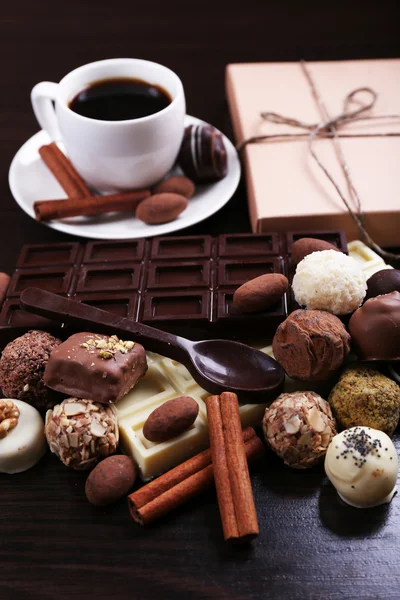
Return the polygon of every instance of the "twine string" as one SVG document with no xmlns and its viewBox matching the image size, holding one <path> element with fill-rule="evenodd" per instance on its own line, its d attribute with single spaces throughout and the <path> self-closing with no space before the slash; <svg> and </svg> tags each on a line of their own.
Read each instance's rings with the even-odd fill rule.
<svg viewBox="0 0 400 600">
<path fill-rule="evenodd" d="M 395 132 L 381 133 L 343 133 L 339 131 L 345 124 L 369 120 L 371 121 L 400 119 L 400 114 L 373 116 L 365 115 L 365 113 L 373 108 L 379 95 L 371 87 L 360 87 L 353 90 L 345 97 L 342 112 L 334 118 L 330 117 L 329 113 L 305 62 L 301 60 L 300 65 L 309 85 L 322 119 L 319 123 L 309 123 L 274 112 L 262 112 L 261 117 L 268 122 L 281 125 L 286 125 L 303 130 L 303 133 L 283 133 L 252 136 L 239 144 L 236 149 L 240 152 L 247 144 L 288 139 L 293 141 L 307 139 L 310 154 L 333 186 L 359 229 L 363 241 L 383 258 L 390 260 L 400 260 L 400 255 L 386 251 L 373 240 L 364 227 L 364 214 L 361 199 L 354 184 L 351 173 L 340 143 L 340 138 L 367 137 L 399 137 L 400 133 Z M 320 138 L 328 138 L 333 140 L 334 149 L 345 178 L 350 198 L 356 206 L 356 211 L 352 208 L 344 193 L 327 168 L 318 157 L 314 145 L 315 140 Z M 358 108 L 350 108 L 355 103 L 359 104 Z M 359 98 L 362 93 L 364 98 Z"/>
</svg>

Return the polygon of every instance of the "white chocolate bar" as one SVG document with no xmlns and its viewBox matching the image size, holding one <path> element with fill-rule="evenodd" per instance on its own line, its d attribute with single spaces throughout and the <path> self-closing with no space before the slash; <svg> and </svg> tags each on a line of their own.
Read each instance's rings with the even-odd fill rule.
<svg viewBox="0 0 400 600">
<path fill-rule="evenodd" d="M 138 465 L 141 479 L 147 481 L 170 469 L 206 448 L 209 444 L 208 435 L 208 429 L 205 400 L 210 394 L 199 386 L 194 380 L 187 369 L 180 363 L 153 353 L 147 352 L 148 370 L 146 374 L 130 393 L 118 402 L 116 406 L 119 419 L 120 443 L 124 452 L 133 458 Z M 166 401 L 184 395 L 193 397 L 199 403 L 199 414 L 192 427 L 182 434 L 166 442 L 157 443 L 148 441 L 143 435 L 143 425 L 152 411 Z M 268 403 L 260 404 L 241 404 L 240 409 L 241 421 L 243 427 L 260 425 Z"/>
<path fill-rule="evenodd" d="M 385 263 L 383 259 L 375 252 L 359 240 L 355 240 L 348 243 L 348 254 L 357 261 L 364 272 L 367 279 L 373 275 L 374 273 L 384 269 L 392 269 L 393 267 Z"/>
</svg>

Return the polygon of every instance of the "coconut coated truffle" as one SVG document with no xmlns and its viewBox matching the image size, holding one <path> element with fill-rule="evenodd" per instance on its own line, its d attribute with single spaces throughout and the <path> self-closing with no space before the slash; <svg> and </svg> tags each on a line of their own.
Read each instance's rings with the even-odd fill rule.
<svg viewBox="0 0 400 600">
<path fill-rule="evenodd" d="M 325 251 L 314 252 L 306 257 L 298 264 L 292 285 L 296 302 L 308 309 L 316 309 L 328 311 L 336 315 L 344 315 L 352 312 L 359 307 L 365 296 L 367 287 L 365 274 L 355 259 L 335 250 L 323 250 Z"/>
<path fill-rule="evenodd" d="M 44 384 L 43 376 L 45 367 L 54 348 L 61 344 L 61 340 L 44 331 L 32 330 L 9 343 L 4 349 L 0 361 L 0 386 L 5 396 L 21 400 L 41 410 L 54 406 L 60 396 Z"/>
<path fill-rule="evenodd" d="M 340 379 L 330 393 L 328 400 L 335 416 L 342 428 L 350 428 L 356 426 L 364 426 L 383 431 L 390 436 L 397 426 L 400 414 L 400 387 L 393 381 L 379 372 L 361 364 L 355 364 L 345 370 Z"/>
<path fill-rule="evenodd" d="M 263 430 L 266 441 L 275 453 L 282 458 L 287 465 L 294 468 L 301 469 L 312 467 L 322 460 L 333 437 L 336 433 L 336 425 L 329 404 L 315 392 L 303 392 L 283 393 L 266 409 L 263 421 Z"/>
</svg>

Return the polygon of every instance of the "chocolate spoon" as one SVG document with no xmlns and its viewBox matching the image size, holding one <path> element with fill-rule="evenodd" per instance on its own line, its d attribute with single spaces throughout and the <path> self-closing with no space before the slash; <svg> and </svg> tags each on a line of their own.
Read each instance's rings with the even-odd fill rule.
<svg viewBox="0 0 400 600">
<path fill-rule="evenodd" d="M 212 394 L 219 394 L 225 391 L 232 391 L 255 402 L 264 402 L 275 399 L 282 389 L 284 380 L 284 371 L 276 361 L 264 353 L 239 342 L 224 340 L 215 340 L 193 341 L 180 337 L 91 306 L 36 288 L 28 288 L 20 295 L 20 305 L 24 310 L 88 330 L 108 334 L 113 334 L 141 343 L 146 349 L 168 357 L 185 365 L 197 383 Z"/>
</svg>

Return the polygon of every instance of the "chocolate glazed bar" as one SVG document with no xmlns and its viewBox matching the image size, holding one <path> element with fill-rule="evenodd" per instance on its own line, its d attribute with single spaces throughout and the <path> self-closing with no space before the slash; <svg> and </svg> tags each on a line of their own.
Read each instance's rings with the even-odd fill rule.
<svg viewBox="0 0 400 600">
<path fill-rule="evenodd" d="M 250 279 L 266 273 L 283 273 L 291 278 L 293 270 L 290 258 L 290 249 L 293 242 L 302 237 L 316 237 L 334 244 L 342 251 L 347 252 L 347 245 L 343 231 L 307 231 L 298 233 L 233 234 L 216 236 L 161 237 L 152 240 L 98 241 L 81 244 L 77 242 L 23 246 L 0 313 L 0 341 L 2 345 L 29 329 L 35 328 L 51 330 L 60 335 L 60 325 L 23 311 L 19 306 L 19 296 L 24 289 L 33 286 L 55 292 L 134 320 L 195 339 L 219 337 L 243 340 L 272 337 L 279 323 L 287 317 L 289 300 L 285 297 L 264 313 L 240 315 L 232 305 L 233 292 L 241 285 Z"/>
</svg>

